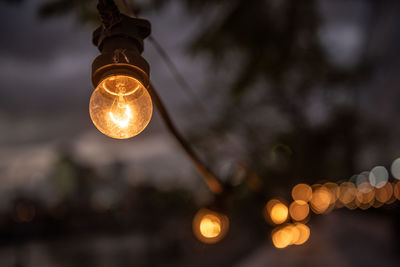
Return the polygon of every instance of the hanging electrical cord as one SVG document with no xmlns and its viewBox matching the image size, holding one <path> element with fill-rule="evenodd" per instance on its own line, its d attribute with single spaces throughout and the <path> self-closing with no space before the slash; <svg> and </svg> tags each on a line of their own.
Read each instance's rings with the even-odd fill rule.
<svg viewBox="0 0 400 267">
<path fill-rule="evenodd" d="M 119 10 L 117 6 L 114 1 L 106 0 L 99 0 L 98 2 L 97 9 L 99 13 L 102 23 L 103 24 L 105 29 L 108 30 L 112 27 L 117 24 L 121 21 L 121 15 Z"/>
<path fill-rule="evenodd" d="M 178 131 L 171 119 L 166 108 L 165 107 L 161 99 L 158 95 L 152 84 L 150 84 L 149 90 L 150 94 L 162 117 L 164 122 L 171 133 L 177 140 L 184 150 L 189 157 L 195 165 L 195 166 L 203 178 L 211 191 L 215 194 L 219 194 L 223 192 L 223 187 L 216 177 L 206 166 L 199 158 L 190 146 L 181 135 Z"/>
<path fill-rule="evenodd" d="M 136 106 L 142 109 L 144 114 L 149 114 L 145 111 L 151 110 L 151 101 L 146 98 L 146 92 L 148 91 L 169 131 L 176 139 L 195 166 L 211 192 L 217 195 L 221 194 L 224 190 L 223 185 L 201 160 L 179 132 L 170 117 L 161 99 L 150 82 L 148 77 L 149 67 L 146 61 L 140 55 L 143 50 L 143 39 L 150 34 L 150 22 L 136 18 L 130 18 L 120 13 L 118 8 L 113 0 L 99 0 L 97 7 L 102 21 L 103 26 L 95 31 L 93 40 L 94 44 L 98 47 L 102 54 L 96 58 L 92 66 L 93 70 L 92 81 L 95 87 L 104 82 L 108 82 L 108 91 L 117 79 L 128 79 L 136 82 L 142 92 L 139 97 L 144 97 L 141 101 L 142 106 Z M 120 120 L 116 122 L 126 131 L 126 124 L 129 123 L 130 107 L 124 102 L 120 105 L 126 107 L 123 115 L 129 120 L 122 121 Z M 124 131 L 114 132 L 105 131 L 104 127 L 100 127 L 103 133 L 109 135 L 110 137 L 123 138 L 127 135 Z M 96 122 L 100 125 L 103 121 L 103 115 L 99 121 L 96 111 L 100 105 L 91 105 L 91 117 L 97 119 Z M 118 59 L 122 53 L 124 60 L 121 64 Z M 117 76 L 111 76 L 108 74 L 117 74 L 125 78 L 120 78 Z M 99 88 L 94 91 L 103 90 L 101 84 Z M 124 98 L 118 98 L 117 101 L 125 101 Z M 101 99 L 104 103 L 103 95 L 99 94 Z M 104 45 L 108 48 L 103 51 Z M 119 90 L 117 86 L 113 91 Z M 133 76 L 123 76 L 124 74 Z M 104 107 L 99 110 L 104 110 Z"/>
<path fill-rule="evenodd" d="M 188 97 L 190 99 L 194 102 L 197 108 L 205 117 L 209 117 L 207 110 L 197 96 L 194 89 L 180 72 L 178 68 L 161 44 L 157 41 L 155 37 L 151 35 L 147 38 L 152 45 L 168 67 L 169 70 L 174 77 L 176 81 L 180 86 Z M 137 18 L 138 16 L 134 9 L 133 5 L 128 1 L 124 0 L 122 1 L 130 15 Z"/>
<path fill-rule="evenodd" d="M 194 89 L 181 73 L 177 66 L 167 52 L 162 46 L 158 40 L 151 34 L 148 39 L 163 60 L 166 65 L 167 65 L 168 69 L 174 77 L 176 81 L 180 86 L 183 91 L 194 103 L 201 114 L 208 119 L 210 118 L 209 113 L 199 98 L 196 94 Z M 138 15 L 130 1 L 122 0 L 122 2 L 125 7 L 126 11 L 133 17 L 138 18 Z M 232 146 L 236 151 L 238 155 L 243 151 L 232 138 L 228 133 L 224 133 L 226 139 Z M 238 165 L 246 165 L 248 164 L 241 163 Z"/>
<path fill-rule="evenodd" d="M 167 66 L 169 70 L 174 77 L 176 81 L 184 92 L 195 104 L 199 112 L 201 112 L 204 117 L 209 118 L 209 113 L 200 100 L 196 94 L 193 88 L 180 72 L 178 68 L 172 59 L 167 52 L 157 40 L 154 36 L 150 35 L 148 39 L 156 50 Z M 138 18 L 138 15 L 131 1 L 123 0 L 118 1 L 124 6 L 124 10 L 132 17 Z M 236 163 L 238 167 L 244 169 L 249 176 L 254 177 L 255 171 L 251 169 L 249 165 L 241 159 L 236 159 Z M 232 138 L 232 136 L 227 133 L 223 133 L 227 140 L 231 145 L 234 149 L 236 155 L 241 154 L 243 150 Z M 243 126 L 248 124 L 242 121 Z M 251 127 L 247 127 L 248 129 Z"/>
<path fill-rule="evenodd" d="M 159 54 L 163 59 L 166 64 L 167 64 L 168 68 L 174 77 L 176 81 L 181 87 L 190 99 L 191 98 L 197 107 L 198 110 L 202 112 L 203 115 L 207 118 L 209 117 L 208 113 L 206 109 L 197 96 L 194 92 L 194 90 L 187 81 L 184 77 L 179 71 L 177 67 L 168 54 L 158 41 L 153 37 L 155 36 L 149 36 L 148 40 L 152 43 L 153 46 Z"/>
<path fill-rule="evenodd" d="M 170 71 L 174 77 L 176 81 L 187 96 L 195 103 L 198 110 L 204 117 L 209 118 L 209 112 L 205 109 L 200 100 L 196 95 L 195 91 L 189 83 L 180 72 L 178 68 L 172 59 L 167 52 L 157 40 L 152 35 L 147 38 L 153 45 L 156 50 L 164 61 Z M 247 163 L 242 159 L 238 159 L 237 156 L 243 153 L 243 149 L 233 140 L 232 136 L 227 133 L 223 133 L 224 138 L 231 146 L 234 150 L 236 155 L 235 162 L 236 167 L 240 168 L 245 171 L 246 175 L 245 176 L 246 181 L 251 183 L 251 180 L 258 176 L 256 171 L 253 170 L 248 163 Z M 129 15 L 138 19 L 138 15 L 131 1 L 124 0 L 120 0 L 119 3 L 123 6 L 123 10 Z M 205 176 L 210 177 L 208 169 L 199 168 L 200 173 L 205 173 Z M 216 182 L 220 184 L 217 179 L 209 178 L 207 179 L 211 180 L 205 183 L 210 184 L 216 184 Z M 172 133 L 177 130 L 172 123 L 171 125 L 173 129 L 171 129 L 167 122 L 166 118 L 164 123 L 167 123 L 167 126 Z M 184 141 L 182 142 L 186 143 L 183 138 L 177 138 L 179 142 Z M 190 148 L 189 144 L 181 144 L 184 148 L 186 147 Z M 247 125 L 247 123 L 243 121 L 240 122 L 244 125 Z M 197 155 L 195 153 L 194 157 L 198 159 Z M 158 95 L 156 99 L 160 99 Z M 169 118 L 168 114 L 165 116 Z M 217 191 L 223 191 L 218 189 L 217 189 Z M 189 155 L 192 159 L 193 156 Z M 213 174 L 212 177 L 216 177 Z M 213 180 L 215 182 L 210 182 Z M 161 105 L 163 105 L 161 101 Z M 163 108 L 165 111 L 167 110 Z M 247 127 L 248 129 L 251 127 Z M 225 189 L 227 189 L 225 185 Z"/>
</svg>

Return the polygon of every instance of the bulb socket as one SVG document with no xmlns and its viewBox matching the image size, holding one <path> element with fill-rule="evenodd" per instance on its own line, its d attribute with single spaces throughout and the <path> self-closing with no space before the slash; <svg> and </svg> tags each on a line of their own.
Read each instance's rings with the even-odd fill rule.
<svg viewBox="0 0 400 267">
<path fill-rule="evenodd" d="M 121 14 L 122 20 L 107 30 L 103 25 L 96 29 L 93 34 L 93 42 L 98 48 L 101 54 L 94 59 L 92 66 L 92 83 L 95 89 L 99 83 L 108 76 L 117 75 L 127 75 L 135 78 L 141 82 L 145 88 L 149 88 L 149 78 L 150 68 L 148 62 L 140 55 L 143 51 L 143 39 L 150 35 L 151 29 L 150 23 L 146 20 L 129 17 Z"/>
</svg>

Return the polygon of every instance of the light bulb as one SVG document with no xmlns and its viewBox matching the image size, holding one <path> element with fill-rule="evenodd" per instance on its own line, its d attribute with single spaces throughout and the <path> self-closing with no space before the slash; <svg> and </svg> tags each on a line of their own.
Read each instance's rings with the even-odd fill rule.
<svg viewBox="0 0 400 267">
<path fill-rule="evenodd" d="M 211 214 L 207 214 L 201 219 L 200 224 L 200 233 L 206 238 L 214 238 L 218 236 L 221 232 L 221 223 L 220 219 L 216 216 Z"/>
<path fill-rule="evenodd" d="M 113 75 L 107 77 L 100 82 L 93 93 L 90 99 L 89 109 L 91 118 L 94 124 L 100 132 L 110 137 L 118 139 L 124 139 L 132 137 L 140 133 L 148 124 L 152 115 L 152 103 L 151 98 L 147 90 L 140 81 L 130 76 L 124 75 Z"/>
<path fill-rule="evenodd" d="M 216 212 L 206 209 L 200 209 L 196 214 L 193 220 L 193 231 L 195 235 L 201 242 L 210 244 L 215 243 L 221 240 L 225 236 L 228 231 L 229 227 L 229 221 L 228 217 L 220 213 Z"/>
</svg>

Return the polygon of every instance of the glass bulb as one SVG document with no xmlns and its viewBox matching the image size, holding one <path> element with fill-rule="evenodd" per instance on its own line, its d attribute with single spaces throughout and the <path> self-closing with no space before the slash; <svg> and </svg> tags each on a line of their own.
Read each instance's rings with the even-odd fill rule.
<svg viewBox="0 0 400 267">
<path fill-rule="evenodd" d="M 132 137 L 140 133 L 148 124 L 152 115 L 152 103 L 151 98 L 148 92 L 141 82 L 131 76 L 123 75 L 114 75 L 108 77 L 101 81 L 93 93 L 90 99 L 89 109 L 91 118 L 94 124 L 100 132 L 110 137 L 120 139 L 124 139 Z"/>
</svg>

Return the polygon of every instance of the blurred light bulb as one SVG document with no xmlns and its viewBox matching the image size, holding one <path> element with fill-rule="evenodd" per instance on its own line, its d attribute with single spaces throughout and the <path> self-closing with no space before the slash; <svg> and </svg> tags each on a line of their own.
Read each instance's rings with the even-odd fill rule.
<svg viewBox="0 0 400 267">
<path fill-rule="evenodd" d="M 106 78 L 100 82 L 91 97 L 89 107 L 90 115 L 94 124 L 100 132 L 110 137 L 120 139 L 124 139 L 132 137 L 140 133 L 148 124 L 152 115 L 152 103 L 151 98 L 148 92 L 141 82 L 131 76 L 123 75 L 113 75 Z"/>
<path fill-rule="evenodd" d="M 318 185 L 314 191 L 313 190 L 312 198 L 310 202 L 311 205 L 311 209 L 317 214 L 321 214 L 327 211 L 329 207 L 331 204 L 332 194 L 330 190 L 324 186 Z"/>
<path fill-rule="evenodd" d="M 280 224 L 286 221 L 288 217 L 288 209 L 286 205 L 282 203 L 278 203 L 274 205 L 271 210 L 270 215 L 272 222 L 276 224 Z"/>
<path fill-rule="evenodd" d="M 226 234 L 229 228 L 229 219 L 223 214 L 206 209 L 202 209 L 198 211 L 193 220 L 193 231 L 196 237 L 202 242 L 212 244 L 210 243 L 215 243 L 221 240 Z"/>
<path fill-rule="evenodd" d="M 299 200 L 307 202 L 311 200 L 312 196 L 312 189 L 309 185 L 305 184 L 296 184 L 298 185 L 294 186 L 291 193 L 293 200 Z"/>
<path fill-rule="evenodd" d="M 284 226 L 275 228 L 272 232 L 272 236 L 271 234 L 273 245 L 277 248 L 283 248 L 287 247 L 291 245 L 300 245 L 305 243 L 309 239 L 310 235 L 310 228 L 304 224 L 300 223 L 296 223 L 294 224 L 288 224 Z"/>
<path fill-rule="evenodd" d="M 216 237 L 220 234 L 221 230 L 221 222 L 219 218 L 218 217 L 211 214 L 209 214 L 204 216 L 201 220 L 200 225 L 200 232 L 204 237 L 208 238 L 212 238 Z"/>
<path fill-rule="evenodd" d="M 296 200 L 292 202 L 289 207 L 289 213 L 292 219 L 296 221 L 301 221 L 305 219 L 309 214 L 309 206 L 307 202 L 300 200 Z"/>
<path fill-rule="evenodd" d="M 284 248 L 292 244 L 293 236 L 292 230 L 286 227 L 282 227 L 284 228 L 279 228 L 274 230 L 272 234 L 272 239 L 273 245 L 277 248 Z"/>
</svg>

